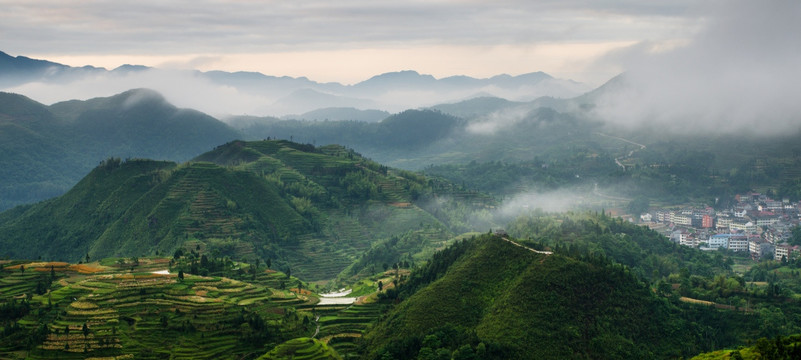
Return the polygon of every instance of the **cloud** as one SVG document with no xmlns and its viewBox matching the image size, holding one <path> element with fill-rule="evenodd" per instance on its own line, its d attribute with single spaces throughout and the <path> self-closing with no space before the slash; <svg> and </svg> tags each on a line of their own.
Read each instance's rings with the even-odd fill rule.
<svg viewBox="0 0 801 360">
<path fill-rule="evenodd" d="M 0 0 L 0 5 L 9 10 L 0 15 L 0 29 L 7 51 L 24 54 L 60 53 L 65 54 L 201 54 L 250 53 L 378 48 L 394 48 L 413 45 L 481 45 L 629 41 L 642 36 L 656 36 L 667 28 L 680 29 L 685 1 L 661 1 L 643 5 L 635 1 L 535 1 L 521 0 L 489 2 L 466 0 L 452 0 L 397 2 L 356 0 L 331 1 L 319 0 L 287 1 L 188 0 L 176 1 L 139 0 L 135 1 L 108 0 L 63 2 L 48 0 Z"/>
<path fill-rule="evenodd" d="M 748 133 L 775 134 L 801 130 L 801 106 L 797 94 L 801 79 L 801 43 L 797 38 L 801 31 L 801 3 L 793 1 L 778 1 L 756 2 L 737 0 L 733 1 L 716 1 L 713 6 L 703 9 L 706 14 L 699 31 L 682 46 L 676 43 L 642 42 L 624 50 L 610 53 L 602 62 L 619 64 L 625 70 L 623 86 L 616 86 L 597 100 L 597 114 L 605 120 L 623 125 L 656 126 L 682 132 Z"/>
<path fill-rule="evenodd" d="M 145 88 L 152 89 L 162 94 L 171 103 L 181 108 L 192 108 L 216 116 L 248 113 L 274 100 L 250 94 L 243 93 L 233 88 L 212 83 L 188 71 L 152 69 L 123 75 L 107 73 L 84 77 L 65 83 L 30 83 L 3 90 L 25 95 L 37 101 L 47 104 L 73 99 L 85 100 L 90 98 L 111 96 L 135 88 Z"/>
<path fill-rule="evenodd" d="M 467 131 L 473 134 L 484 135 L 494 135 L 496 132 L 507 129 L 526 119 L 533 121 L 536 119 L 530 119 L 531 111 L 531 106 L 526 105 L 516 106 L 517 107 L 507 108 L 493 112 L 476 120 L 467 126 Z"/>
<path fill-rule="evenodd" d="M 579 192 L 567 189 L 561 189 L 556 191 L 546 192 L 529 192 L 518 194 L 510 199 L 504 201 L 497 214 L 504 218 L 509 219 L 514 218 L 524 213 L 538 209 L 547 212 L 565 212 L 570 210 L 574 210 L 583 204 L 587 203 L 586 196 Z"/>
</svg>

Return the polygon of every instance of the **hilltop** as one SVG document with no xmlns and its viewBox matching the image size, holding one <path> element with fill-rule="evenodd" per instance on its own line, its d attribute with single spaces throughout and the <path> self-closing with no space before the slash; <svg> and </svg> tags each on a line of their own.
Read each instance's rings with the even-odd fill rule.
<svg viewBox="0 0 801 360">
<path fill-rule="evenodd" d="M 464 192 L 447 183 L 432 181 L 414 173 L 387 168 L 340 146 L 317 147 L 289 142 L 267 140 L 255 142 L 234 141 L 218 147 L 183 164 L 162 161 L 106 159 L 64 196 L 0 214 L 0 228 L 4 235 L 0 241 L 0 251 L 5 257 L 73 261 L 86 257 L 133 256 L 169 254 L 179 249 L 189 250 L 197 246 L 216 253 L 238 259 L 272 259 L 274 263 L 310 280 L 333 278 L 359 258 L 362 253 L 386 241 L 398 242 L 397 237 L 418 239 L 393 250 L 394 254 L 359 263 L 362 267 L 350 269 L 349 274 L 354 274 L 369 266 L 380 266 L 379 260 L 398 262 L 401 255 L 412 261 L 420 253 L 440 246 L 453 236 L 452 223 L 447 206 L 425 209 L 436 194 L 478 199 L 477 205 L 489 200 Z"/>
<path fill-rule="evenodd" d="M 61 195 L 74 185 L 102 160 L 110 157 L 129 158 L 150 158 L 162 160 L 185 161 L 212 147 L 239 137 L 238 132 L 212 117 L 193 110 L 180 109 L 170 104 L 159 94 L 150 90 L 136 89 L 109 97 L 80 101 L 74 100 L 47 106 L 20 95 L 0 92 L 0 149 L 4 154 L 0 159 L 2 185 L 0 189 L 0 210 Z"/>
<path fill-rule="evenodd" d="M 430 263 L 410 275 L 408 282 L 400 287 L 396 295 L 401 302 L 365 338 L 369 358 L 391 357 L 397 359 L 429 358 L 443 353 L 488 359 L 527 358 L 572 358 L 577 357 L 615 359 L 648 358 L 674 358 L 696 354 L 715 341 L 733 341 L 728 329 L 715 322 L 718 315 L 706 314 L 701 317 L 691 308 L 678 307 L 658 296 L 628 268 L 598 256 L 587 255 L 571 256 L 563 252 L 538 253 L 514 244 L 498 235 L 484 235 L 456 244 L 434 256 Z M 740 319 L 738 331 L 756 326 Z M 723 331 L 712 339 L 704 334 L 711 331 Z M 727 322 L 737 318 L 736 314 L 728 314 Z"/>
</svg>

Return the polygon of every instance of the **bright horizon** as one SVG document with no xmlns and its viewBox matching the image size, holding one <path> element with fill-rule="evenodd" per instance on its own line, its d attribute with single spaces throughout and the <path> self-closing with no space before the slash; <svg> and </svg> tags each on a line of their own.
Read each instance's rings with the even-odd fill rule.
<svg viewBox="0 0 801 360">
<path fill-rule="evenodd" d="M 618 74 L 626 73 L 627 86 L 596 100 L 595 117 L 622 124 L 660 123 L 683 131 L 717 131 L 720 127 L 738 132 L 780 132 L 797 127 L 801 106 L 795 94 L 801 81 L 801 43 L 796 39 L 801 30 L 801 2 L 781 0 L 755 2 L 746 0 L 674 1 L 507 0 L 489 3 L 473 0 L 448 0 L 397 2 L 368 0 L 269 2 L 246 0 L 200 0 L 189 3 L 150 0 L 122 1 L 60 2 L 45 0 L 0 0 L 5 11 L 0 14 L 0 50 L 9 54 L 53 61 L 72 66 L 92 65 L 112 69 L 124 64 L 144 65 L 162 69 L 242 71 L 258 72 L 271 76 L 305 77 L 315 82 L 357 83 L 383 73 L 410 70 L 440 78 L 458 75 L 486 78 L 502 74 L 514 75 L 542 71 L 554 77 L 582 83 L 568 96 L 600 86 Z M 294 110 L 283 94 L 258 95 L 198 79 L 184 72 L 163 72 L 123 78 L 84 78 L 69 84 L 30 83 L 7 89 L 44 102 L 103 96 L 137 87 L 155 88 L 178 105 L 216 114 L 249 113 L 281 115 Z M 366 105 L 392 111 L 463 99 L 474 93 L 427 93 L 425 88 L 412 92 L 378 94 Z M 476 89 L 477 93 L 522 100 L 552 94 L 542 89 L 538 92 L 493 94 L 493 89 Z"/>
<path fill-rule="evenodd" d="M 0 0 L 0 4 L 11 10 L 0 14 L 0 50 L 10 54 L 48 60 L 76 67 L 90 65 L 112 69 L 124 64 L 199 70 L 250 71 L 276 76 L 306 77 L 319 82 L 357 83 L 378 74 L 403 70 L 413 70 L 440 78 L 457 75 L 483 78 L 501 74 L 516 75 L 541 71 L 556 77 L 598 86 L 624 70 L 621 63 L 604 61 L 606 56 L 645 42 L 651 44 L 673 44 L 687 41 L 703 26 L 707 9 L 690 1 L 661 1 L 643 5 L 622 0 L 601 3 L 580 0 L 564 2 L 514 0 L 486 3 L 470 0 L 447 0 L 420 2 L 395 2 L 352 0 L 330 3 L 320 0 L 268 3 L 236 0 L 198 1 L 186 4 L 176 2 L 103 0 L 90 2 L 65 3 L 40 0 Z"/>
<path fill-rule="evenodd" d="M 403 49 L 363 49 L 295 52 L 264 54 L 228 54 L 220 56 L 205 54 L 167 55 L 64 55 L 44 53 L 40 54 L 10 54 L 51 61 L 74 67 L 90 66 L 101 67 L 111 70 L 122 65 L 141 65 L 164 69 L 187 69 L 204 71 L 257 72 L 271 76 L 305 77 L 320 83 L 335 82 L 351 85 L 384 73 L 410 70 L 433 76 L 438 79 L 461 75 L 477 78 L 487 78 L 498 75 L 507 74 L 512 76 L 541 71 L 557 78 L 578 81 L 593 86 L 598 86 L 621 72 L 619 67 L 589 69 L 598 58 L 611 51 L 622 49 L 635 44 L 635 42 L 613 42 L 609 43 L 569 44 L 548 44 L 523 48 L 514 48 L 507 46 L 484 47 L 472 46 L 446 46 Z M 429 61 L 431 57 L 436 58 L 436 62 Z"/>
</svg>

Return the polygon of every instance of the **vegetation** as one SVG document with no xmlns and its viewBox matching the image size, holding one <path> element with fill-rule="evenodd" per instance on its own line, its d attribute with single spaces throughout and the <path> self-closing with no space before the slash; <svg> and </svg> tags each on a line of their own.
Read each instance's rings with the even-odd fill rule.
<svg viewBox="0 0 801 360">
<path fill-rule="evenodd" d="M 801 358 L 801 335 L 790 335 L 792 336 L 778 337 L 772 339 L 762 338 L 758 339 L 754 345 L 749 347 L 743 347 L 733 350 L 721 350 L 703 354 L 693 357 L 692 360 L 736 360 L 740 359 L 745 360 L 772 359 L 776 360 L 793 359 Z"/>
<path fill-rule="evenodd" d="M 273 359 L 277 360 L 282 359 L 341 359 L 341 357 L 332 349 L 325 344 L 315 339 L 307 338 L 297 338 L 288 341 L 275 347 L 273 350 L 258 359 Z"/>
<path fill-rule="evenodd" d="M 313 329 L 309 312 L 295 309 L 298 304 L 311 303 L 317 299 L 278 289 L 218 277 L 184 276 L 157 274 L 150 272 L 168 266 L 167 259 L 138 259 L 129 261 L 117 261 L 110 265 L 42 262 L 5 263 L 0 275 L 0 287 L 2 291 L 3 317 L 0 321 L 3 330 L 0 336 L 0 357 L 7 358 L 20 351 L 26 351 L 29 358 L 69 358 L 134 356 L 138 358 L 238 358 L 262 350 L 264 345 L 275 344 L 310 333 Z M 57 279 L 40 294 L 31 289 L 38 278 L 52 276 Z"/>
<path fill-rule="evenodd" d="M 46 106 L 16 94 L 0 93 L 0 148 L 4 155 L 0 160 L 0 165 L 4 170 L 0 176 L 0 210 L 47 199 L 65 193 L 102 160 L 110 157 L 127 158 L 148 158 L 184 161 L 207 149 L 238 137 L 237 132 L 216 119 L 193 110 L 178 109 L 166 102 L 164 98 L 152 91 L 140 89 L 128 91 L 108 98 L 98 98 L 85 101 L 70 101 Z"/>
<path fill-rule="evenodd" d="M 350 265 L 350 275 L 376 265 L 376 261 L 399 261 L 400 256 L 413 257 L 418 253 L 429 252 L 453 236 L 449 223 L 464 224 L 447 208 L 426 211 L 433 197 L 457 193 L 460 189 L 444 182 L 431 182 L 418 174 L 386 168 L 340 146 L 317 147 L 284 141 L 236 142 L 218 147 L 186 164 L 145 160 L 123 161 L 117 158 L 106 159 L 69 192 L 61 197 L 0 215 L 0 227 L 5 235 L 0 242 L 0 253 L 11 258 L 43 258 L 49 260 L 78 261 L 88 254 L 91 258 L 145 256 L 174 253 L 178 248 L 187 252 L 198 246 L 208 256 L 238 259 L 271 259 L 278 268 L 292 267 L 295 274 L 310 280 L 331 279 Z M 399 237 L 414 241 L 377 260 L 353 262 L 377 240 Z M 475 198 L 471 206 L 479 209 L 492 200 L 464 193 L 461 198 Z"/>
<path fill-rule="evenodd" d="M 708 332 L 715 328 L 710 324 L 696 323 L 683 315 L 681 310 L 655 294 L 626 267 L 597 256 L 575 259 L 562 254 L 544 255 L 516 246 L 494 235 L 484 235 L 473 240 L 461 242 L 440 253 L 427 265 L 410 276 L 409 281 L 400 288 L 397 296 L 404 300 L 369 334 L 367 347 L 370 358 L 436 358 L 446 352 L 451 356 L 487 358 L 557 358 L 580 357 L 603 358 L 668 358 L 694 354 L 709 346 Z"/>
</svg>

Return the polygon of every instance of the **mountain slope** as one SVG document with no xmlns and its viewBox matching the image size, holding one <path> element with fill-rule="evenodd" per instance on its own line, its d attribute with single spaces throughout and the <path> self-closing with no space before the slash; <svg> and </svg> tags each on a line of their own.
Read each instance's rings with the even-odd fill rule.
<svg viewBox="0 0 801 360">
<path fill-rule="evenodd" d="M 0 166 L 3 170 L 0 174 L 0 211 L 13 206 L 59 195 L 68 189 L 81 176 L 74 173 L 75 158 L 79 155 L 68 146 L 69 139 L 63 136 L 65 125 L 52 114 L 47 107 L 23 96 L 9 93 L 0 93 L 0 155 Z"/>
<path fill-rule="evenodd" d="M 92 153 L 101 159 L 105 156 L 152 158 L 179 161 L 185 161 L 212 146 L 224 143 L 238 137 L 238 133 L 217 119 L 194 110 L 178 108 L 168 103 L 162 95 L 154 91 L 146 89 L 133 89 L 108 98 L 98 98 L 85 101 L 70 101 L 55 104 L 49 107 L 56 116 L 67 120 L 78 137 L 75 143 L 82 151 Z"/>
<path fill-rule="evenodd" d="M 162 96 L 150 90 L 139 89 L 125 92 L 111 97 L 59 103 L 48 107 L 18 94 L 0 93 L 0 149 L 3 155 L 0 159 L 0 167 L 4 169 L 0 177 L 0 211 L 17 205 L 44 200 L 64 193 L 102 160 L 110 157 L 131 158 L 148 158 L 184 161 L 209 148 L 237 138 L 238 132 L 210 116 L 191 110 L 179 109 L 167 103 Z"/>
<path fill-rule="evenodd" d="M 393 236 L 411 233 L 421 234 L 424 241 L 415 251 L 427 251 L 440 246 L 453 235 L 446 224 L 414 203 L 426 201 L 435 192 L 426 178 L 412 173 L 389 169 L 338 146 L 316 147 L 283 141 L 240 142 L 236 141 L 218 147 L 185 164 L 147 160 L 105 160 L 64 196 L 0 215 L 0 253 L 11 258 L 39 258 L 76 261 L 88 254 L 91 258 L 167 254 L 181 248 L 191 250 L 195 245 L 237 259 L 270 258 L 278 266 L 291 268 L 294 274 L 311 279 L 331 279 L 351 264 L 374 243 Z M 440 194 L 449 194 L 444 184 L 438 184 Z M 437 210 L 444 220 L 448 211 Z"/>
<path fill-rule="evenodd" d="M 459 243 L 437 255 L 427 266 L 411 275 L 408 283 L 400 288 L 401 297 L 412 294 L 392 311 L 366 338 L 370 358 L 389 356 L 398 359 L 424 358 L 443 351 L 475 354 L 480 358 L 602 358 L 606 359 L 665 358 L 684 356 L 698 348 L 703 339 L 697 335 L 703 327 L 685 320 L 664 300 L 656 297 L 647 285 L 637 280 L 625 267 L 595 258 L 580 260 L 557 254 L 539 254 L 506 241 L 498 236 L 485 235 L 473 240 Z"/>
</svg>

